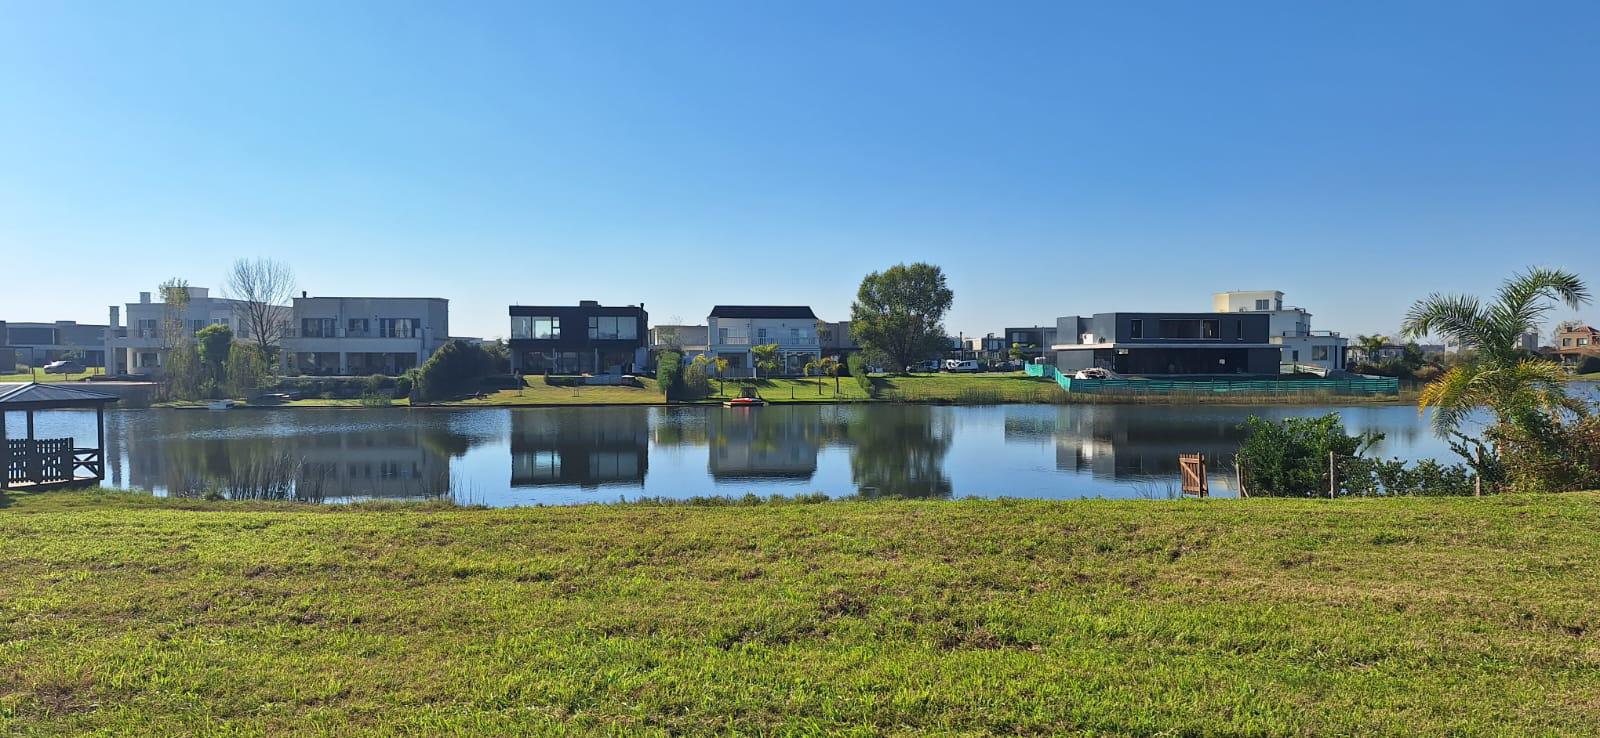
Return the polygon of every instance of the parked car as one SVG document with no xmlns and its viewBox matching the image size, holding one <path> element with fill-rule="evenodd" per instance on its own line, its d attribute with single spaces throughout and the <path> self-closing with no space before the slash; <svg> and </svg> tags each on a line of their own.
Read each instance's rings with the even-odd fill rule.
<svg viewBox="0 0 1600 738">
<path fill-rule="evenodd" d="M 1111 379 L 1117 376 L 1114 372 L 1103 368 L 1095 367 L 1078 370 L 1074 375 L 1073 379 Z"/>
<path fill-rule="evenodd" d="M 84 373 L 86 370 L 83 364 L 74 361 L 64 360 L 49 363 L 43 367 L 43 372 L 47 374 L 67 374 Z"/>
<path fill-rule="evenodd" d="M 944 362 L 944 371 L 948 372 L 957 373 L 977 372 L 981 370 L 978 362 L 974 360 L 961 360 L 949 359 Z"/>
<path fill-rule="evenodd" d="M 907 366 L 905 370 L 909 373 L 926 372 L 931 373 L 940 371 L 941 367 L 941 363 L 937 360 L 929 360 Z"/>
</svg>

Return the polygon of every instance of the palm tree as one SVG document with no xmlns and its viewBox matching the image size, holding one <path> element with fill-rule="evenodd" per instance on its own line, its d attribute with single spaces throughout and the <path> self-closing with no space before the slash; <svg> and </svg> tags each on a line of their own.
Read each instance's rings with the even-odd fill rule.
<svg viewBox="0 0 1600 738">
<path fill-rule="evenodd" d="M 1519 347 L 1518 336 L 1537 329 L 1557 301 L 1575 309 L 1590 302 L 1590 292 L 1579 276 L 1566 270 L 1534 268 L 1504 281 L 1493 303 L 1484 304 L 1473 296 L 1433 294 L 1413 304 L 1401 328 L 1405 335 L 1414 338 L 1434 334 L 1452 338 L 1475 353 L 1471 359 L 1449 370 L 1425 387 L 1419 399 L 1419 410 L 1434 408 L 1433 428 L 1440 436 L 1461 435 L 1454 430 L 1473 409 L 1488 408 L 1499 422 L 1526 428 L 1549 419 L 1559 420 L 1566 413 L 1585 415 L 1587 405 L 1566 393 L 1565 375 L 1556 364 L 1529 355 Z"/>
<path fill-rule="evenodd" d="M 1362 353 L 1364 363 L 1371 364 L 1376 363 L 1379 352 L 1389 343 L 1388 338 L 1380 334 L 1373 335 L 1361 335 L 1357 337 L 1356 344 L 1357 349 Z"/>
</svg>

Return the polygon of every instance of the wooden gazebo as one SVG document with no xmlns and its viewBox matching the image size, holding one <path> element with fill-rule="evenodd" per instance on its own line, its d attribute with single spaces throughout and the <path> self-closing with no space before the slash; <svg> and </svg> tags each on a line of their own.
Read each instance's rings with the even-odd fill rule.
<svg viewBox="0 0 1600 738">
<path fill-rule="evenodd" d="M 99 482 L 105 478 L 104 444 L 104 408 L 119 400 L 118 396 L 60 384 L 0 383 L 0 489 L 37 489 Z M 83 409 L 96 410 L 96 444 L 94 448 L 77 448 L 74 438 L 35 439 L 35 414 L 41 411 Z M 8 439 L 4 420 L 8 413 L 19 412 L 26 414 L 26 438 Z"/>
</svg>

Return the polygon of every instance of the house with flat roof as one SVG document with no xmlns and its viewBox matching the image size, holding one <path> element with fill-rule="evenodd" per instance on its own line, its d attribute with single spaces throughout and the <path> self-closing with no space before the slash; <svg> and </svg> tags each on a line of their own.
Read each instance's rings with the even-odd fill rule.
<svg viewBox="0 0 1600 738">
<path fill-rule="evenodd" d="M 623 374 L 635 372 L 647 365 L 648 316 L 643 305 L 605 306 L 593 300 L 582 300 L 575 306 L 511 306 L 509 310 L 511 323 L 509 346 L 513 371 L 537 374 Z"/>
<path fill-rule="evenodd" d="M 167 360 L 167 352 L 181 338 L 191 338 L 203 328 L 213 324 L 228 325 L 238 340 L 250 339 L 247 323 L 241 319 L 243 302 L 210 296 L 208 287 L 187 287 L 188 304 L 180 307 L 152 300 L 152 292 L 139 292 L 139 302 L 126 304 L 126 325 L 120 324 L 120 312 L 117 306 L 110 307 L 110 325 L 105 333 L 104 345 L 106 374 L 157 375 Z M 181 336 L 166 335 L 169 330 L 180 331 Z"/>
<path fill-rule="evenodd" d="M 88 366 L 105 366 L 106 324 L 79 324 L 74 321 L 36 322 L 22 322 L 0 321 L 0 349 L 12 349 L 17 360 L 41 367 L 51 362 L 70 359 Z M 6 367 L 0 361 L 0 368 Z"/>
<path fill-rule="evenodd" d="M 303 291 L 301 296 L 293 300 L 289 324 L 282 337 L 281 363 L 286 371 L 314 375 L 362 375 L 379 374 L 394 376 L 421 365 L 449 340 L 448 319 L 448 300 L 442 298 L 408 297 L 311 297 Z"/>
<path fill-rule="evenodd" d="M 755 376 L 754 345 L 778 344 L 782 365 L 777 375 L 800 375 L 806 364 L 820 358 L 822 351 L 819 320 L 809 306 L 716 305 L 708 316 L 709 351 L 713 358 L 728 359 L 728 369 L 725 376 L 732 377 Z"/>
<path fill-rule="evenodd" d="M 305 291 L 289 305 L 276 308 L 281 316 L 278 359 L 280 371 L 316 375 L 396 375 L 423 363 L 448 340 L 448 300 L 439 298 L 355 297 L 311 297 Z M 141 292 L 139 302 L 126 304 L 127 326 L 118 325 L 119 309 L 111 307 L 111 324 L 106 334 L 107 373 L 146 375 L 159 374 L 170 348 L 180 339 L 192 340 L 205 327 L 216 324 L 228 326 L 238 341 L 252 341 L 250 321 L 245 318 L 247 302 L 210 296 L 208 287 L 188 287 L 188 304 L 180 309 L 151 299 L 151 292 Z M 181 336 L 164 335 L 167 330 L 181 331 Z"/>
<path fill-rule="evenodd" d="M 1217 312 L 1234 313 L 1261 313 L 1269 317 L 1268 341 L 1281 347 L 1280 364 L 1313 365 L 1328 371 L 1339 371 L 1345 369 L 1345 357 L 1348 341 L 1335 331 L 1313 331 L 1311 327 L 1311 314 L 1303 308 L 1285 305 L 1282 291 L 1232 291 L 1214 293 L 1212 309 Z"/>
<path fill-rule="evenodd" d="M 1055 367 L 1066 374 L 1093 367 L 1107 368 L 1120 374 L 1167 375 L 1278 374 L 1281 348 L 1269 341 L 1270 318 L 1264 313 L 1191 313 L 1115 312 L 1058 318 L 1055 342 L 1050 348 L 1056 353 Z"/>
<path fill-rule="evenodd" d="M 1058 330 L 1057 326 L 1036 326 L 1029 327 L 1009 327 L 1004 329 L 1005 350 L 1008 354 L 1012 345 L 1018 345 L 1022 359 L 1029 361 L 1043 357 L 1047 363 L 1054 363 L 1054 356 L 1051 347 L 1056 341 Z"/>
</svg>

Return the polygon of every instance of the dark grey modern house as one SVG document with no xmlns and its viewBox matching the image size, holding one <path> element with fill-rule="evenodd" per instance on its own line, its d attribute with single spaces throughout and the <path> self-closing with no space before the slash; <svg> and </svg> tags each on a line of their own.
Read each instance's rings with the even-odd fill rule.
<svg viewBox="0 0 1600 738">
<path fill-rule="evenodd" d="M 1048 363 L 1054 359 L 1051 347 L 1056 341 L 1058 326 L 1034 326 L 1032 327 L 1008 327 L 1004 329 L 1004 337 L 1005 345 L 1001 352 L 1008 354 L 1012 345 L 1018 345 L 1022 358 L 1030 361 L 1043 355 Z"/>
<path fill-rule="evenodd" d="M 647 363 L 648 316 L 642 305 L 613 307 L 586 300 L 575 306 L 510 306 L 511 331 L 508 343 L 513 371 L 529 373 L 557 373 L 618 374 L 635 371 Z"/>
<path fill-rule="evenodd" d="M 1270 343 L 1268 313 L 1150 313 L 1118 312 L 1058 318 L 1053 348 L 1056 355 L 1055 366 L 1064 373 L 1099 366 L 1123 374 L 1186 375 L 1252 374 L 1275 375 L 1279 370 L 1281 347 Z"/>
<path fill-rule="evenodd" d="M 79 324 L 73 321 L 58 321 L 51 323 L 27 322 L 11 322 L 0 320 L 0 349 L 7 348 L 14 349 L 14 361 L 33 362 L 33 366 L 42 366 L 48 363 L 65 359 L 77 360 L 87 366 L 105 366 L 105 345 L 107 324 Z M 10 368 L 1 362 L 0 368 Z"/>
</svg>

